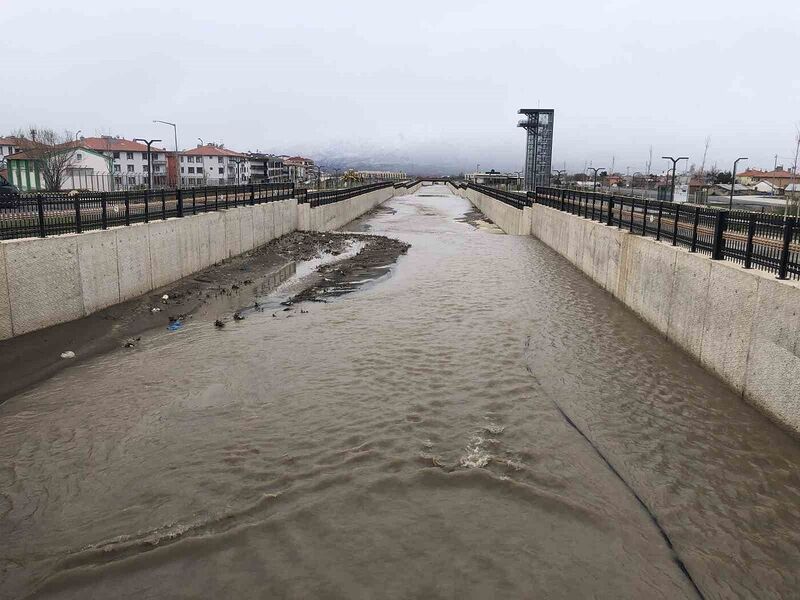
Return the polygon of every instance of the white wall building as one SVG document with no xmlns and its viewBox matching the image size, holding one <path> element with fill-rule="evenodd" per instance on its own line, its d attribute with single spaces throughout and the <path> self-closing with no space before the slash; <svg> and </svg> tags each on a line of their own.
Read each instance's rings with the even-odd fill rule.
<svg viewBox="0 0 800 600">
<path fill-rule="evenodd" d="M 180 160 L 179 167 L 182 185 L 187 186 L 247 184 L 250 180 L 251 174 L 251 166 L 247 155 L 227 149 L 219 145 L 210 143 L 180 153 Z"/>
<path fill-rule="evenodd" d="M 147 184 L 148 174 L 147 145 L 118 137 L 108 136 L 83 138 L 78 141 L 81 145 L 100 153 L 112 159 L 113 189 L 122 189 L 133 186 L 143 186 Z M 167 185 L 167 151 L 153 146 L 151 150 L 151 159 L 153 170 L 153 185 L 159 187 Z"/>
</svg>

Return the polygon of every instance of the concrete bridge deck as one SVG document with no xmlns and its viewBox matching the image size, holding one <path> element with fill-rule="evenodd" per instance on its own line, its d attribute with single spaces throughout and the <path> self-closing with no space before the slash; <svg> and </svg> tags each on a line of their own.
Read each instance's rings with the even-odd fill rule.
<svg viewBox="0 0 800 600">
<path fill-rule="evenodd" d="M 389 235 L 413 244 L 389 276 L 332 302 L 250 315 L 246 321 L 220 330 L 198 321 L 176 332 L 152 331 L 133 352 L 120 349 L 65 371 L 0 406 L 0 597 L 307 597 L 786 598 L 800 587 L 800 444 L 535 237 L 502 235 L 496 227 L 463 221 L 471 206 L 441 185 L 390 200 L 381 211 L 347 225 L 346 229 Z"/>
</svg>

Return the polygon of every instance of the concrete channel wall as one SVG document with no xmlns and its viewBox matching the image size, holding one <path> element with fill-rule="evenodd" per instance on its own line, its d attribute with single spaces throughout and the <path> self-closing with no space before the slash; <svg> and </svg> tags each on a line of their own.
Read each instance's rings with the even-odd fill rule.
<svg viewBox="0 0 800 600">
<path fill-rule="evenodd" d="M 86 316 L 101 309 L 139 296 L 224 260 L 252 250 L 278 237 L 303 228 L 326 231 L 340 227 L 393 196 L 396 190 L 389 187 L 315 209 L 291 199 L 195 215 L 78 234 L 69 234 L 45 238 L 30 238 L 0 242 L 0 339 L 5 339 Z M 412 193 L 400 187 L 395 193 Z"/>
<path fill-rule="evenodd" d="M 478 191 L 469 188 L 465 189 L 458 188 L 447 183 L 451 190 L 456 194 L 468 200 L 507 234 L 516 235 L 527 235 L 531 233 L 531 207 L 521 210 L 497 200 Z"/>
<path fill-rule="evenodd" d="M 773 274 L 753 269 L 747 270 L 729 261 L 714 261 L 707 256 L 537 204 L 530 209 L 530 232 L 580 269 L 588 276 L 634 311 L 644 320 L 686 351 L 745 398 L 772 418 L 795 432 L 800 434 L 800 283 L 777 280 Z M 504 203 L 481 194 L 473 202 L 471 193 L 464 196 L 487 214 L 507 233 L 517 233 L 518 222 L 506 216 Z M 514 208 L 523 220 L 522 211 Z"/>
</svg>

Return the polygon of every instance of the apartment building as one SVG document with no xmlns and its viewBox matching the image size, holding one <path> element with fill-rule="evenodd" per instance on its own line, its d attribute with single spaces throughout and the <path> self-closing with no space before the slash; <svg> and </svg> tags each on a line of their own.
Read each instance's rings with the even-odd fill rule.
<svg viewBox="0 0 800 600">
<path fill-rule="evenodd" d="M 293 157 L 282 157 L 284 164 L 287 168 L 289 181 L 297 183 L 306 183 L 316 179 L 317 173 L 316 167 L 313 160 L 298 156 Z"/>
<path fill-rule="evenodd" d="M 180 173 L 182 185 L 190 186 L 242 184 L 250 182 L 251 178 L 251 162 L 248 155 L 230 150 L 220 145 L 208 143 L 180 153 Z"/>
<path fill-rule="evenodd" d="M 290 181 L 288 167 L 285 165 L 282 157 L 271 154 L 261 153 L 249 153 L 247 154 L 252 181 L 260 183 L 284 183 Z"/>
<path fill-rule="evenodd" d="M 81 146 L 92 150 L 112 159 L 112 165 L 113 189 L 122 189 L 133 186 L 146 185 L 148 180 L 149 170 L 146 145 L 141 143 L 116 136 L 103 136 L 99 137 L 80 138 L 79 142 Z M 160 187 L 168 185 L 167 152 L 164 148 L 151 147 L 151 161 L 153 173 L 153 186 Z"/>
</svg>

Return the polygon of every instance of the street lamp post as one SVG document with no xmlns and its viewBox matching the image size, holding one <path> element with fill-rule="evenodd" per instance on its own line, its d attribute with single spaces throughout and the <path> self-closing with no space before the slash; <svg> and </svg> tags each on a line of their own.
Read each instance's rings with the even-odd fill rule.
<svg viewBox="0 0 800 600">
<path fill-rule="evenodd" d="M 148 140 L 140 138 L 134 138 L 133 142 L 134 141 L 145 143 L 147 147 L 148 178 L 148 190 L 152 189 L 152 172 L 151 149 L 151 145 L 156 142 L 160 142 L 163 140 L 157 139 Z"/>
<path fill-rule="evenodd" d="M 566 174 L 566 169 L 559 170 L 555 169 L 555 170 L 551 171 L 556 174 L 558 177 L 559 182 L 562 186 L 563 188 L 564 184 L 561 178 L 562 174 Z"/>
<path fill-rule="evenodd" d="M 593 172 L 593 192 L 596 192 L 597 182 L 597 177 L 598 171 L 604 170 L 606 168 L 602 167 L 598 168 L 591 167 L 587 167 L 586 171 L 587 170 L 592 170 Z"/>
<path fill-rule="evenodd" d="M 662 156 L 662 159 L 670 160 L 673 163 L 672 170 L 671 189 L 670 202 L 674 202 L 674 197 L 676 174 L 676 166 L 678 161 L 684 160 L 688 161 L 688 157 L 682 157 L 674 158 L 670 156 Z"/>
<path fill-rule="evenodd" d="M 75 134 L 75 141 L 77 142 L 81 133 L 82 133 L 82 130 L 78 130 Z"/>
<path fill-rule="evenodd" d="M 178 140 L 177 131 L 177 127 L 175 123 L 165 121 L 161 120 L 153 120 L 153 123 L 159 123 L 167 125 L 173 127 L 174 133 L 175 151 L 174 155 L 175 159 L 176 188 L 179 189 L 181 186 L 180 176 L 179 157 Z"/>
<path fill-rule="evenodd" d="M 742 160 L 748 160 L 748 157 L 738 157 L 734 162 L 732 172 L 731 184 L 729 200 L 729 210 L 733 210 L 733 198 L 734 194 L 735 180 L 737 169 L 738 162 Z"/>
</svg>

